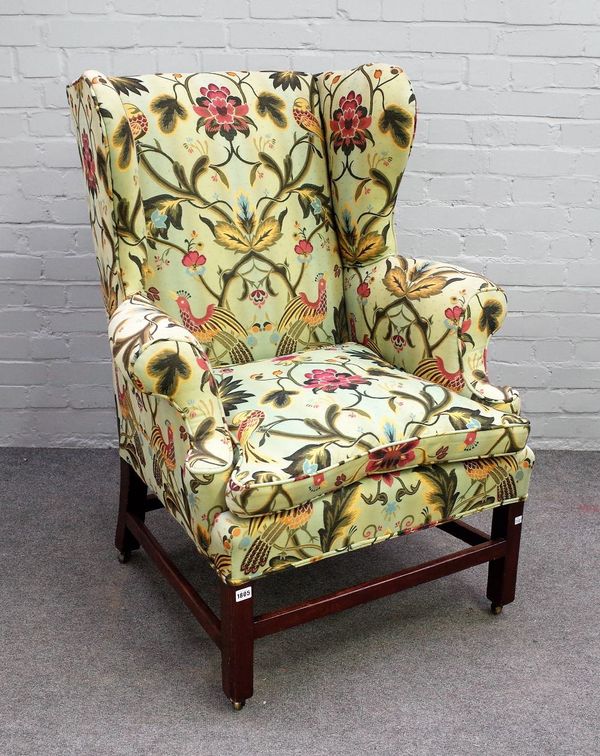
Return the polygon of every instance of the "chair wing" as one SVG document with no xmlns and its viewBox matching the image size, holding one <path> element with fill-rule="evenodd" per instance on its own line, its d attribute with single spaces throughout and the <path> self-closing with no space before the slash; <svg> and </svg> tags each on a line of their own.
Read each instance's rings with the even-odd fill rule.
<svg viewBox="0 0 600 756">
<path fill-rule="evenodd" d="M 143 264 L 146 258 L 144 215 L 137 173 L 137 162 L 130 153 L 126 164 L 111 146 L 116 142 L 129 143 L 129 127 L 122 102 L 110 79 L 97 71 L 88 71 L 66 89 L 72 120 L 86 182 L 90 220 L 106 309 L 110 317 L 125 297 L 144 290 Z"/>
<path fill-rule="evenodd" d="M 507 412 L 518 412 L 520 405 L 518 393 L 509 387 L 498 388 L 490 384 L 487 375 L 487 350 L 489 339 L 499 328 L 506 314 L 506 297 L 501 289 L 481 275 L 443 263 L 405 258 L 398 249 L 394 229 L 394 209 L 401 180 L 411 151 L 416 125 L 416 101 L 410 82 L 402 70 L 395 66 L 378 64 L 361 66 L 350 71 L 328 72 L 317 77 L 327 140 L 332 192 L 342 258 L 344 263 L 345 298 L 350 338 L 371 348 L 389 362 L 418 376 L 445 386 L 460 394 Z"/>
</svg>

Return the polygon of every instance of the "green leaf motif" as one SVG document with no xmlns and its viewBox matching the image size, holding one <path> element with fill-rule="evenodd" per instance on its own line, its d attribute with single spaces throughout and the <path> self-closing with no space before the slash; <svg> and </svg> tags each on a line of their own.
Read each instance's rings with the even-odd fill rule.
<svg viewBox="0 0 600 756">
<path fill-rule="evenodd" d="M 115 90 L 120 94 L 128 95 L 132 93 L 139 95 L 143 92 L 148 92 L 147 88 L 139 78 L 120 76 L 115 77 L 108 77 Z"/>
<path fill-rule="evenodd" d="M 284 178 L 279 166 L 276 162 L 271 156 L 264 152 L 259 152 L 258 157 L 261 162 L 264 166 L 272 171 L 276 174 L 281 185 L 285 184 L 284 183 Z"/>
<path fill-rule="evenodd" d="M 327 448 L 327 443 L 316 443 L 312 444 L 307 444 L 297 449 L 290 455 L 284 458 L 291 462 L 284 470 L 288 475 L 295 477 L 304 474 L 304 465 L 305 461 L 316 466 L 317 470 L 327 467 L 331 464 L 331 458 L 330 453 Z"/>
<path fill-rule="evenodd" d="M 344 343 L 349 340 L 348 323 L 345 302 L 343 297 L 340 302 L 340 307 L 333 307 L 333 331 L 332 336 L 336 344 Z"/>
<path fill-rule="evenodd" d="M 193 438 L 194 445 L 198 445 L 207 440 L 213 435 L 216 427 L 216 423 L 215 419 L 211 417 L 207 417 L 202 420 L 195 431 Z"/>
<path fill-rule="evenodd" d="M 178 351 L 174 351 L 165 349 L 160 352 L 149 360 L 147 368 L 149 376 L 155 379 L 155 389 L 157 393 L 167 396 L 172 396 L 176 391 L 178 387 L 180 379 L 187 380 L 191 374 L 190 366 L 183 360 Z"/>
<path fill-rule="evenodd" d="M 222 183 L 227 187 L 229 187 L 229 182 L 225 173 L 219 168 L 213 165 L 212 164 L 211 168 L 219 177 Z"/>
<path fill-rule="evenodd" d="M 451 424 L 455 430 L 466 430 L 470 429 L 474 430 L 491 428 L 494 423 L 493 419 L 482 414 L 480 410 L 474 410 L 464 407 L 456 406 L 444 411 L 442 415 L 447 416 Z"/>
<path fill-rule="evenodd" d="M 370 175 L 375 185 L 382 187 L 385 191 L 389 199 L 393 193 L 393 188 L 390 182 L 384 173 L 383 173 L 377 169 L 373 168 L 370 171 Z"/>
<path fill-rule="evenodd" d="M 190 184 L 193 189 L 197 191 L 197 183 L 200 176 L 205 172 L 207 168 L 209 163 L 209 159 L 208 155 L 202 155 L 197 159 L 192 167 L 190 175 Z"/>
<path fill-rule="evenodd" d="M 283 408 L 289 406 L 291 402 L 291 397 L 297 395 L 299 392 L 295 390 L 275 389 L 265 394 L 261 400 L 261 405 L 266 404 L 271 404 L 277 408 Z"/>
<path fill-rule="evenodd" d="M 97 147 L 96 154 L 96 159 L 98 174 L 109 197 L 112 197 L 112 183 L 109 179 L 107 161 L 103 150 Z"/>
<path fill-rule="evenodd" d="M 278 128 L 286 128 L 287 124 L 287 119 L 284 112 L 285 106 L 284 100 L 275 94 L 267 92 L 262 92 L 257 96 L 256 106 L 256 110 L 261 117 L 269 117 Z"/>
<path fill-rule="evenodd" d="M 158 118 L 158 123 L 160 130 L 164 133 L 172 133 L 178 124 L 178 120 L 185 120 L 188 116 L 187 110 L 180 104 L 176 98 L 170 95 L 162 94 L 154 98 L 150 104 L 150 109 Z"/>
<path fill-rule="evenodd" d="M 504 309 L 500 301 L 494 300 L 488 300 L 483 306 L 478 322 L 479 330 L 491 334 L 498 330 L 503 316 Z"/>
<path fill-rule="evenodd" d="M 334 543 L 342 534 L 344 529 L 348 528 L 353 522 L 356 516 L 355 505 L 359 495 L 358 486 L 354 485 L 334 491 L 330 500 L 325 500 L 323 506 L 323 528 L 319 529 L 320 545 L 324 553 L 331 551 Z"/>
<path fill-rule="evenodd" d="M 113 134 L 112 141 L 118 153 L 117 164 L 121 170 L 126 170 L 130 163 L 134 147 L 134 141 L 128 119 L 123 116 Z"/>
<path fill-rule="evenodd" d="M 219 396 L 222 402 L 225 413 L 229 414 L 236 410 L 239 405 L 249 402 L 253 398 L 252 394 L 245 391 L 241 388 L 242 384 L 241 380 L 232 378 L 229 374 L 219 381 L 218 390 Z"/>
<path fill-rule="evenodd" d="M 458 484 L 456 473 L 454 470 L 447 471 L 445 467 L 440 465 L 429 465 L 415 468 L 415 471 L 424 477 L 427 482 L 427 492 L 424 494 L 431 508 L 440 512 L 440 519 L 446 519 L 451 515 L 459 495 L 457 490 Z"/>
<path fill-rule="evenodd" d="M 403 149 L 407 149 L 410 145 L 412 140 L 413 126 L 413 116 L 410 112 L 399 106 L 392 104 L 385 108 L 379 119 L 379 127 L 382 132 L 391 136 L 396 145 Z"/>
</svg>

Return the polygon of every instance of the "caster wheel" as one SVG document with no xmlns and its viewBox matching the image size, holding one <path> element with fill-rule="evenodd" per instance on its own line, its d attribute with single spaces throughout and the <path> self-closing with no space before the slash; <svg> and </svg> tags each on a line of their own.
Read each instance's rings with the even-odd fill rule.
<svg viewBox="0 0 600 756">
<path fill-rule="evenodd" d="M 241 711 L 245 704 L 245 700 L 237 701 L 231 700 L 232 706 L 235 711 Z"/>
<path fill-rule="evenodd" d="M 492 604 L 491 607 L 491 613 L 494 615 L 498 615 L 502 612 L 503 606 L 498 604 Z"/>
<path fill-rule="evenodd" d="M 125 550 L 118 553 L 118 561 L 122 564 L 124 564 L 130 561 L 131 557 L 131 551 L 129 550 Z"/>
</svg>

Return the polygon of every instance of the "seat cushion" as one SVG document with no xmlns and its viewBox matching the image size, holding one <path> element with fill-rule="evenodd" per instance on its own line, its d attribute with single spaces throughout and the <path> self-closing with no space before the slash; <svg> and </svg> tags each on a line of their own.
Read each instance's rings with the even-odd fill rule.
<svg viewBox="0 0 600 756">
<path fill-rule="evenodd" d="M 243 517 L 290 509 L 369 476 L 386 476 L 404 468 L 505 455 L 525 448 L 530 424 L 519 416 L 500 412 L 461 396 L 447 388 L 399 370 L 376 356 L 368 347 L 349 343 L 215 370 L 230 432 L 237 447 L 237 457 L 225 496 L 229 510 Z"/>
<path fill-rule="evenodd" d="M 202 528 L 196 532 L 204 534 L 200 544 L 223 579 L 233 584 L 241 584 L 289 567 L 301 567 L 322 559 L 346 553 L 425 528 L 527 498 L 534 456 L 527 447 L 516 454 L 482 460 L 458 462 L 400 470 L 384 479 L 371 477 L 321 496 L 290 511 L 267 514 L 261 517 L 243 518 L 228 511 L 218 513 L 208 531 Z"/>
</svg>

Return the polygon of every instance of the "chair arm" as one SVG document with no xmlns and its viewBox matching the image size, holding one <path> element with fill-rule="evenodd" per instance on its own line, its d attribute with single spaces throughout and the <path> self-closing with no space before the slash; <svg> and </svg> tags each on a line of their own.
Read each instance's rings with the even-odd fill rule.
<svg viewBox="0 0 600 756">
<path fill-rule="evenodd" d="M 109 335 L 115 366 L 122 375 L 129 377 L 136 389 L 146 394 L 167 399 L 179 414 L 189 436 L 196 458 L 200 457 L 209 466 L 222 467 L 231 464 L 232 452 L 231 438 L 225 420 L 223 407 L 207 355 L 193 334 L 157 307 L 145 295 L 137 294 L 121 302 L 109 321 Z"/>
<path fill-rule="evenodd" d="M 520 399 L 518 393 L 510 387 L 494 387 L 487 378 L 487 348 L 491 335 L 498 331 L 506 314 L 506 297 L 502 289 L 481 275 L 447 264 L 392 255 L 371 265 L 346 267 L 345 272 L 345 295 L 351 338 L 371 347 L 391 363 L 422 378 L 447 386 L 458 393 L 505 412 L 519 413 Z"/>
</svg>

